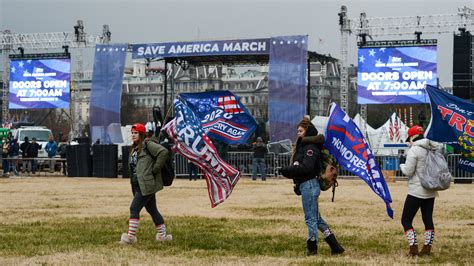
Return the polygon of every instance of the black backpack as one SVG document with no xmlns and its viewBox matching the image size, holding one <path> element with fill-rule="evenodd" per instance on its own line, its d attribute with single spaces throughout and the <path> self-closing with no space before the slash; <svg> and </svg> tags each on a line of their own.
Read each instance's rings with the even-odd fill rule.
<svg viewBox="0 0 474 266">
<path fill-rule="evenodd" d="M 169 156 L 165 162 L 161 170 L 161 173 L 164 187 L 165 186 L 171 186 L 175 177 L 174 158 L 174 154 L 171 150 L 169 146 L 164 143 L 160 144 L 157 140 L 153 138 L 149 140 L 161 145 L 168 150 L 169 154 Z M 157 158 L 149 153 L 147 149 L 145 149 L 154 159 L 156 163 Z"/>
</svg>

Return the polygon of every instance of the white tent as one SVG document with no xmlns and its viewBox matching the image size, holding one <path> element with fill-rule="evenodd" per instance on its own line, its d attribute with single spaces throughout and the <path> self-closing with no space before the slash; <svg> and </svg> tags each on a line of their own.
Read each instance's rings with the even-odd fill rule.
<svg viewBox="0 0 474 266">
<path fill-rule="evenodd" d="M 387 121 L 380 127 L 376 129 L 370 128 L 367 129 L 367 133 L 369 141 L 371 148 L 375 155 L 397 155 L 399 149 L 404 149 L 405 144 L 405 140 L 407 136 L 407 132 L 408 128 L 394 112 Z M 387 145 L 392 147 L 386 147 Z"/>
</svg>

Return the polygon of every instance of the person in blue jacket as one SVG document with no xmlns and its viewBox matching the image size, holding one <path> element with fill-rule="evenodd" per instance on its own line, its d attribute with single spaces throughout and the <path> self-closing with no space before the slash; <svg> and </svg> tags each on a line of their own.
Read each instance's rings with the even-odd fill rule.
<svg viewBox="0 0 474 266">
<path fill-rule="evenodd" d="M 49 140 L 45 147 L 45 151 L 47 152 L 48 156 L 49 159 L 50 157 L 49 164 L 49 171 L 51 174 L 54 170 L 55 162 L 54 157 L 56 156 L 58 148 L 58 146 L 54 139 L 53 135 L 50 135 Z"/>
</svg>

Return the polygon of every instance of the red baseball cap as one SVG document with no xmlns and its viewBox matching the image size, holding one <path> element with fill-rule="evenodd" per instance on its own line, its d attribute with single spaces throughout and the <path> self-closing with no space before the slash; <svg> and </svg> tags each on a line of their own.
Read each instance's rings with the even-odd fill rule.
<svg viewBox="0 0 474 266">
<path fill-rule="evenodd" d="M 420 126 L 416 125 L 409 128 L 408 132 L 408 136 L 406 140 L 406 142 L 408 142 L 410 138 L 411 137 L 417 135 L 424 134 L 424 129 Z"/>
<path fill-rule="evenodd" d="M 139 123 L 135 123 L 137 124 L 133 124 L 132 129 L 134 129 L 140 133 L 146 133 L 146 129 L 144 125 Z"/>
</svg>

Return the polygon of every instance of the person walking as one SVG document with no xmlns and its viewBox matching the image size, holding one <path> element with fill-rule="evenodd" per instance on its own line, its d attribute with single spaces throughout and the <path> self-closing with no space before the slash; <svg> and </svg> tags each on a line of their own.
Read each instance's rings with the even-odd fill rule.
<svg viewBox="0 0 474 266">
<path fill-rule="evenodd" d="M 408 190 L 406 199 L 404 205 L 401 220 L 409 246 L 409 251 L 408 255 L 413 256 L 425 256 L 430 255 L 435 233 L 433 219 L 434 200 L 438 195 L 437 191 L 424 189 L 421 185 L 419 176 L 425 167 L 431 167 L 425 164 L 426 158 L 428 154 L 429 150 L 439 150 L 442 145 L 436 142 L 423 138 L 424 131 L 421 126 L 415 125 L 408 130 L 408 137 L 406 142 L 409 142 L 410 147 L 407 154 L 405 163 L 400 165 L 400 169 L 404 175 L 408 176 Z M 425 226 L 423 248 L 419 253 L 416 233 L 412 223 L 418 209 L 421 209 L 422 219 Z"/>
<path fill-rule="evenodd" d="M 122 233 L 120 243 L 123 244 L 133 244 L 137 242 L 136 232 L 139 226 L 140 211 L 144 207 L 151 216 L 157 231 L 155 238 L 158 242 L 173 240 L 172 235 L 167 234 L 164 220 L 157 208 L 155 193 L 159 191 L 163 188 L 163 182 L 161 174 L 161 169 L 165 163 L 169 155 L 168 150 L 156 142 L 150 141 L 146 138 L 146 130 L 144 125 L 138 123 L 133 125 L 131 131 L 133 144 L 131 148 L 129 160 L 129 172 L 132 174 L 130 179 L 133 195 L 133 199 L 130 208 L 129 224 L 128 233 Z"/>
<path fill-rule="evenodd" d="M 54 172 L 55 166 L 55 161 L 54 157 L 56 156 L 58 148 L 58 146 L 54 139 L 53 135 L 49 135 L 49 140 L 45 147 L 45 152 L 46 150 L 49 160 L 49 172 L 52 173 Z"/>
<path fill-rule="evenodd" d="M 262 181 L 266 181 L 266 167 L 265 156 L 268 152 L 268 150 L 261 137 L 257 137 L 256 143 L 253 145 L 252 149 L 253 153 L 252 166 L 252 180 L 256 182 L 257 171 L 257 167 L 259 171 L 260 169 L 260 174 Z"/>
<path fill-rule="evenodd" d="M 282 175 L 293 180 L 295 184 L 294 190 L 297 195 L 301 195 L 305 221 L 308 228 L 307 247 L 307 255 L 316 255 L 318 248 L 318 229 L 322 232 L 325 237 L 325 241 L 329 244 L 332 254 L 342 254 L 345 250 L 338 242 L 334 234 L 331 230 L 328 225 L 322 217 L 319 210 L 318 201 L 321 189 L 317 178 L 320 173 L 321 168 L 320 151 L 324 142 L 324 135 L 318 135 L 318 131 L 306 116 L 297 126 L 297 135 L 298 137 L 291 161 L 291 165 L 281 168 Z"/>
</svg>

